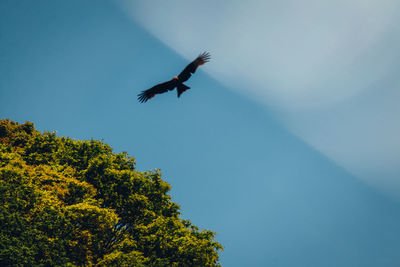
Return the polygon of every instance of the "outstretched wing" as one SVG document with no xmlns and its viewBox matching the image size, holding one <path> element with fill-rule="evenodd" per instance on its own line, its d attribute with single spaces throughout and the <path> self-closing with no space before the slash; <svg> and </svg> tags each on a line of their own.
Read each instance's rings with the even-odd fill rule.
<svg viewBox="0 0 400 267">
<path fill-rule="evenodd" d="M 164 93 L 170 90 L 173 90 L 177 85 L 177 81 L 176 79 L 172 79 L 172 80 L 162 83 L 158 84 L 151 88 L 147 90 L 142 91 L 139 95 L 138 93 L 138 99 L 140 103 L 146 102 L 150 99 L 154 97 L 155 95 Z"/>
<path fill-rule="evenodd" d="M 209 61 L 209 60 L 211 57 L 209 53 L 207 52 L 203 52 L 203 53 L 199 55 L 196 59 L 187 66 L 186 67 L 178 76 L 179 81 L 183 83 L 184 82 L 188 80 L 191 76 L 191 73 L 195 73 L 197 67 L 202 65 Z"/>
</svg>

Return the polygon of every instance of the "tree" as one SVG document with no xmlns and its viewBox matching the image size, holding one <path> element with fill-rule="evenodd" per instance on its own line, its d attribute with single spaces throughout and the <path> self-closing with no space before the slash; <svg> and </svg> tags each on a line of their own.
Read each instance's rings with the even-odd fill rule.
<svg viewBox="0 0 400 267">
<path fill-rule="evenodd" d="M 219 266 L 218 259 L 222 247 L 214 238 L 216 234 L 208 230 L 200 230 L 188 221 L 180 218 L 179 205 L 173 202 L 168 194 L 171 186 L 163 181 L 159 170 L 142 172 L 135 170 L 135 160 L 126 153 L 113 153 L 111 147 L 98 140 L 82 141 L 57 136 L 50 132 L 39 133 L 31 122 L 20 124 L 7 120 L 0 120 L 0 266 L 25 265 L 51 266 L 58 265 L 79 266 L 83 265 L 116 266 Z"/>
</svg>

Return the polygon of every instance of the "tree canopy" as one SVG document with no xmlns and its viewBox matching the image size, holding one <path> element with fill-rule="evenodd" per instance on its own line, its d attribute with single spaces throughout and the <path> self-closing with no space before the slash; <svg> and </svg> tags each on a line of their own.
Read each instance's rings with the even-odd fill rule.
<svg viewBox="0 0 400 267">
<path fill-rule="evenodd" d="M 31 122 L 21 124 L 5 119 L 0 122 L 0 266 L 155 266 L 218 266 L 219 252 L 223 247 L 214 239 L 215 233 L 208 230 L 200 230 L 189 221 L 180 218 L 179 205 L 173 202 L 168 194 L 171 186 L 163 181 L 159 170 L 139 172 L 135 168 L 135 160 L 126 153 L 114 153 L 109 145 L 97 140 L 82 141 L 64 137 L 58 137 L 52 132 L 39 133 Z"/>
</svg>

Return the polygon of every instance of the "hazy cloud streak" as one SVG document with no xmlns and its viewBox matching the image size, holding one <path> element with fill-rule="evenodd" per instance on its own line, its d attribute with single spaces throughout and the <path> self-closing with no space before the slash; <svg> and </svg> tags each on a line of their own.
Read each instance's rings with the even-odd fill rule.
<svg viewBox="0 0 400 267">
<path fill-rule="evenodd" d="M 278 1 L 230 1 L 229 5 L 221 1 L 189 1 L 177 0 L 169 1 L 157 0 L 153 1 L 123 1 L 125 10 L 137 21 L 163 42 L 188 59 L 207 48 L 212 54 L 214 59 L 207 67 L 208 72 L 227 86 L 253 98 L 276 110 L 283 122 L 297 135 L 344 167 L 370 183 L 391 191 L 400 194 L 400 132 L 400 124 L 396 114 L 400 114 L 398 89 L 400 80 L 396 74 L 400 57 L 398 50 L 400 21 L 397 16 L 400 4 L 396 0 L 345 1 L 319 1 L 309 0 L 300 2 L 292 0 Z"/>
</svg>

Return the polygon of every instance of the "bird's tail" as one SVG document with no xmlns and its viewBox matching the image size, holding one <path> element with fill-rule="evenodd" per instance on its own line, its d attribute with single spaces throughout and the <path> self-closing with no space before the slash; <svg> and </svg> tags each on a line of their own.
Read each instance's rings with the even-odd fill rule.
<svg viewBox="0 0 400 267">
<path fill-rule="evenodd" d="M 177 89 L 177 93 L 178 99 L 182 93 L 191 88 L 182 83 L 180 83 L 181 84 L 178 84 Z"/>
</svg>

